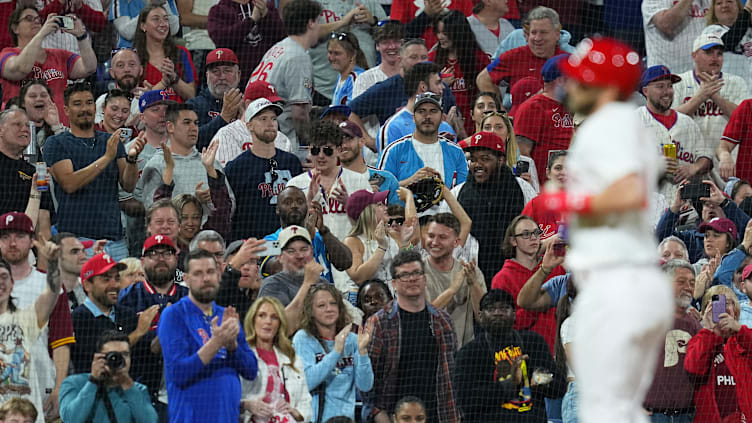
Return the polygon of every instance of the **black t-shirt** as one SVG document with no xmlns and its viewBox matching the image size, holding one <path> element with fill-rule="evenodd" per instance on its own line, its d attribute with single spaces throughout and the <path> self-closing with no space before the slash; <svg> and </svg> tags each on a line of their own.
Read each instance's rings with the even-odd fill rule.
<svg viewBox="0 0 752 423">
<path fill-rule="evenodd" d="M 35 171 L 35 167 L 22 159 L 13 159 L 0 152 L 0 186 L 2 186 L 2 195 L 0 195 L 0 214 L 4 214 L 11 211 L 24 212 L 27 206 L 31 185 Z M 53 207 L 49 191 L 42 193 L 40 209 L 51 211 Z"/>
<path fill-rule="evenodd" d="M 437 388 L 436 383 L 439 351 L 437 343 L 432 331 L 430 315 L 427 309 L 413 314 L 400 308 L 400 352 L 398 373 L 399 377 L 399 399 L 410 394 L 423 400 L 426 406 L 427 416 L 427 421 L 432 422 L 437 421 Z"/>
</svg>

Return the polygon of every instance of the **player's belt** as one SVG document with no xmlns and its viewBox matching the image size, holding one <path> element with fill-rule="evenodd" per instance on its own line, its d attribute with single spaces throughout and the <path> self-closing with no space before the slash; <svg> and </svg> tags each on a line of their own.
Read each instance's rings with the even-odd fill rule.
<svg viewBox="0 0 752 423">
<path fill-rule="evenodd" d="M 646 408 L 646 410 L 654 414 L 662 414 L 668 416 L 675 416 L 694 413 L 696 409 L 692 408 L 676 409 L 654 408 Z"/>
</svg>

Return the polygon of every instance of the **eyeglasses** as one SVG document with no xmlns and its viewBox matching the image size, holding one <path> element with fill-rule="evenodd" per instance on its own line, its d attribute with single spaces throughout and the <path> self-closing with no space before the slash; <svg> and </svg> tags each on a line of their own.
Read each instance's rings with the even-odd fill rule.
<svg viewBox="0 0 752 423">
<path fill-rule="evenodd" d="M 120 48 L 112 49 L 111 52 L 111 58 L 112 58 L 119 52 L 125 50 L 131 51 L 135 53 L 137 52 L 135 48 L 129 47 L 118 47 Z"/>
<path fill-rule="evenodd" d="M 42 19 L 39 15 L 32 15 L 30 14 L 23 17 L 19 19 L 22 20 L 32 23 L 40 23 L 41 25 Z"/>
<path fill-rule="evenodd" d="M 397 225 L 398 226 L 402 226 L 405 220 L 405 218 L 390 218 L 388 221 L 388 225 L 391 226 Z"/>
<path fill-rule="evenodd" d="M 323 147 L 313 146 L 311 147 L 310 148 L 310 154 L 313 156 L 318 156 L 321 151 L 323 151 L 326 156 L 331 157 L 334 153 L 334 149 L 330 147 Z"/>
<path fill-rule="evenodd" d="M 524 239 L 530 239 L 532 235 L 536 238 L 540 238 L 541 234 L 542 235 L 543 231 L 539 229 L 537 229 L 533 231 L 524 231 L 518 234 L 515 234 L 512 236 L 516 237 L 520 237 Z"/>
<path fill-rule="evenodd" d="M 400 273 L 394 276 L 394 279 L 397 279 L 402 281 L 407 280 L 414 278 L 418 278 L 424 275 L 424 271 L 422 270 L 415 270 L 417 271 L 410 272 L 406 272 Z"/>
<path fill-rule="evenodd" d="M 165 258 L 170 258 L 174 256 L 175 256 L 175 251 L 170 249 L 158 250 L 154 249 L 147 251 L 143 256 L 148 257 L 153 259 L 158 257 Z"/>
</svg>

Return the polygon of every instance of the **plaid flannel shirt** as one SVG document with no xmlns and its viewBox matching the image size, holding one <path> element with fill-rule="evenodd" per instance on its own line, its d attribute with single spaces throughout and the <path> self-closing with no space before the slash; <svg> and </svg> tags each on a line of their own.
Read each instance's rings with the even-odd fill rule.
<svg viewBox="0 0 752 423">
<path fill-rule="evenodd" d="M 363 395 L 374 416 L 380 411 L 391 413 L 397 401 L 399 378 L 399 363 L 401 338 L 400 319 L 397 301 L 395 301 L 369 318 L 369 324 L 373 324 L 374 329 L 369 346 L 369 353 L 374 374 L 374 388 Z M 461 415 L 456 403 L 454 388 L 452 382 L 455 354 L 457 346 L 456 337 L 449 314 L 442 310 L 438 310 L 427 304 L 426 306 L 430 314 L 432 331 L 436 339 L 439 352 L 436 387 L 438 423 L 459 423 Z"/>
</svg>

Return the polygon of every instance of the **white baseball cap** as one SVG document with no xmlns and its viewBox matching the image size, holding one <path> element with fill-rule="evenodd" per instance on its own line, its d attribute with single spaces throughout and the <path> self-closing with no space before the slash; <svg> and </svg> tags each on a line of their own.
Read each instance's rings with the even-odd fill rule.
<svg viewBox="0 0 752 423">
<path fill-rule="evenodd" d="M 718 34 L 711 32 L 707 32 L 700 34 L 695 40 L 693 46 L 693 53 L 700 49 L 707 50 L 713 47 L 718 46 L 725 46 L 721 38 Z"/>
<path fill-rule="evenodd" d="M 283 111 L 282 107 L 276 104 L 265 98 L 258 98 L 249 104 L 245 111 L 244 118 L 245 121 L 248 122 L 252 119 L 258 114 L 266 109 L 272 107 L 278 117 Z"/>
<path fill-rule="evenodd" d="M 279 233 L 278 238 L 279 244 L 281 248 L 285 248 L 288 243 L 298 238 L 301 238 L 306 241 L 310 244 L 312 244 L 310 235 L 307 229 L 303 227 L 295 225 L 292 225 L 285 228 Z"/>
</svg>

